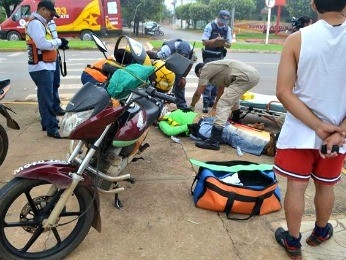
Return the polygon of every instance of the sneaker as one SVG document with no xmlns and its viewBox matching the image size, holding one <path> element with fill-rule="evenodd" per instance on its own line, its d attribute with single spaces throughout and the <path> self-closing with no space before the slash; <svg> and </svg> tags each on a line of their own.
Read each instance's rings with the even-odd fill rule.
<svg viewBox="0 0 346 260">
<path fill-rule="evenodd" d="M 204 106 L 202 112 L 204 113 L 208 113 L 208 107 L 206 106 Z"/>
<path fill-rule="evenodd" d="M 289 234 L 287 230 L 286 232 L 282 227 L 280 227 L 276 230 L 275 234 L 275 238 L 278 243 L 283 247 L 290 258 L 296 260 L 302 259 L 301 246 L 300 241 L 301 237 L 301 233 L 299 239 L 296 239 Z"/>
<path fill-rule="evenodd" d="M 311 246 L 316 246 L 330 239 L 333 235 L 333 227 L 329 222 L 323 230 L 326 231 L 322 233 L 324 233 L 324 236 L 321 236 L 317 235 L 316 228 L 316 226 L 312 232 L 312 234 L 306 239 L 306 243 Z"/>
</svg>

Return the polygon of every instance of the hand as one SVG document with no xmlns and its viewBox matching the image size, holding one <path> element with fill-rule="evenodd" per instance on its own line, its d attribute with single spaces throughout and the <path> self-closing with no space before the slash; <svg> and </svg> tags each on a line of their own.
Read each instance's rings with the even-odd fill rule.
<svg viewBox="0 0 346 260">
<path fill-rule="evenodd" d="M 186 83 L 186 78 L 184 77 L 182 77 L 179 82 L 178 86 L 182 88 L 185 87 Z"/>
<path fill-rule="evenodd" d="M 180 110 L 183 110 L 181 111 L 185 113 L 189 112 L 193 112 L 194 111 L 190 108 L 184 108 Z"/>
<path fill-rule="evenodd" d="M 213 117 L 216 115 L 216 109 L 214 108 L 212 108 L 208 114 L 208 116 Z"/>
<path fill-rule="evenodd" d="M 68 43 L 70 42 L 64 38 L 60 38 L 61 42 L 62 42 L 60 46 L 59 45 L 59 49 L 64 50 L 69 49 Z"/>
</svg>

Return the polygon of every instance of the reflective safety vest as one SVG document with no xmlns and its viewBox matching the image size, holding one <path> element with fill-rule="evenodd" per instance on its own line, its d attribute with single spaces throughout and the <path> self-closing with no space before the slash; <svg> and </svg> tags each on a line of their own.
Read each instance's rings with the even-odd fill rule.
<svg viewBox="0 0 346 260">
<path fill-rule="evenodd" d="M 26 39 L 28 58 L 28 64 L 32 65 L 36 64 L 40 61 L 49 62 L 55 62 L 57 58 L 57 51 L 56 49 L 50 50 L 44 50 L 38 49 L 35 43 L 27 33 L 26 34 Z M 45 38 L 48 40 L 52 40 L 52 36 L 50 32 L 44 24 L 45 28 L 46 34 Z M 37 19 L 35 17 L 31 17 L 28 22 L 27 27 L 29 23 L 35 19 Z"/>
<path fill-rule="evenodd" d="M 105 63 L 107 59 L 102 59 L 98 61 L 91 65 L 87 65 L 87 66 L 84 70 L 84 72 L 88 73 L 91 76 L 96 80 L 101 83 L 105 82 L 107 78 L 107 74 L 106 76 L 102 70 L 102 67 Z"/>
<path fill-rule="evenodd" d="M 220 36 L 225 39 L 227 39 L 228 27 L 227 25 L 221 28 L 215 23 L 215 21 L 211 23 L 212 28 L 211 35 L 209 39 L 210 40 L 214 39 Z M 218 51 L 222 52 L 224 49 L 224 47 L 206 47 L 205 49 L 207 50 Z"/>
</svg>

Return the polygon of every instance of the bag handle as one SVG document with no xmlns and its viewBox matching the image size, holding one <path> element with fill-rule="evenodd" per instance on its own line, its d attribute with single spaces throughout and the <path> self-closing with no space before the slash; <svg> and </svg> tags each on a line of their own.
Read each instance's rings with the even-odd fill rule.
<svg viewBox="0 0 346 260">
<path fill-rule="evenodd" d="M 257 215 L 260 213 L 260 209 L 262 205 L 264 200 L 264 196 L 259 196 L 256 201 L 251 213 L 248 217 L 244 218 L 240 218 L 230 217 L 231 210 L 233 206 L 236 197 L 236 193 L 231 192 L 228 197 L 228 199 L 225 208 L 225 212 L 228 219 L 233 220 L 247 220 L 251 218 L 255 215 Z"/>
</svg>

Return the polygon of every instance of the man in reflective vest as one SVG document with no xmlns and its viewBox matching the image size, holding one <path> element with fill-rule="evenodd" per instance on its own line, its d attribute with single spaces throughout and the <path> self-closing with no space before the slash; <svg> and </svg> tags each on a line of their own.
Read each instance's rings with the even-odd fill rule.
<svg viewBox="0 0 346 260">
<path fill-rule="evenodd" d="M 53 85 L 54 75 L 56 68 L 57 48 L 63 49 L 67 49 L 68 41 L 63 38 L 52 39 L 50 32 L 47 27 L 47 23 L 55 17 L 59 17 L 52 2 L 45 0 L 38 2 L 37 11 L 31 16 L 26 27 L 26 39 L 28 54 L 28 69 L 30 76 L 37 87 L 37 94 L 39 110 L 41 120 L 42 130 L 47 131 L 47 136 L 60 139 L 60 135 L 58 129 L 58 122 L 53 107 L 54 100 L 53 91 Z"/>
</svg>

